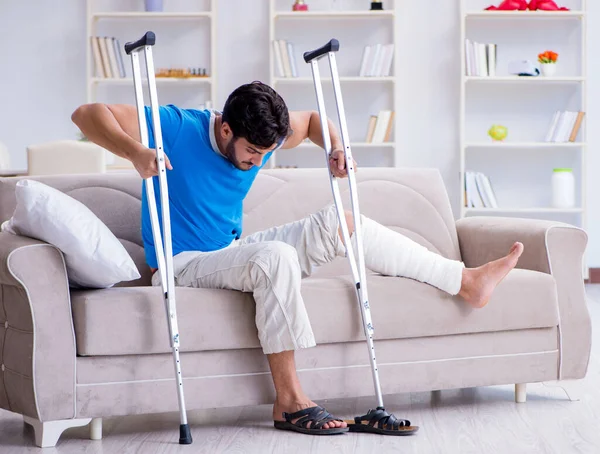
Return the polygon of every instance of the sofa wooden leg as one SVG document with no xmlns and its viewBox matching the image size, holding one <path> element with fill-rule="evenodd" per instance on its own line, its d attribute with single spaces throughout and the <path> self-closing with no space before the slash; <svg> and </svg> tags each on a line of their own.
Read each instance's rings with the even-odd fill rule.
<svg viewBox="0 0 600 454">
<path fill-rule="evenodd" d="M 525 403 L 526 401 L 526 390 L 527 384 L 515 384 L 515 399 L 516 403 Z"/>
<path fill-rule="evenodd" d="M 90 439 L 93 440 L 101 440 L 102 438 L 102 418 L 93 418 L 90 424 Z"/>
<path fill-rule="evenodd" d="M 38 447 L 54 447 L 62 433 L 67 429 L 74 427 L 78 427 L 90 424 L 91 418 L 75 419 L 62 420 L 42 422 L 24 415 L 24 421 L 33 427 L 35 435 L 35 442 Z"/>
</svg>

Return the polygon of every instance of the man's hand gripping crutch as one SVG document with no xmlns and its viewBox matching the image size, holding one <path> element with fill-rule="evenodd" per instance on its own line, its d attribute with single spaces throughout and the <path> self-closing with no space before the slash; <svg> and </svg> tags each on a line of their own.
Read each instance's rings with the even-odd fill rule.
<svg viewBox="0 0 600 454">
<path fill-rule="evenodd" d="M 347 422 L 351 432 L 366 432 L 390 435 L 404 435 L 411 434 L 417 431 L 418 427 L 410 425 L 410 421 L 399 419 L 385 411 L 376 361 L 373 339 L 374 330 L 371 318 L 367 287 L 367 283 L 363 250 L 361 221 L 355 175 L 354 165 L 347 128 L 344 108 L 335 57 L 335 52 L 339 51 L 339 43 L 336 39 L 332 39 L 325 45 L 313 51 L 305 52 L 303 56 L 306 63 L 311 64 L 312 74 L 316 95 L 326 157 L 328 167 L 331 150 L 331 141 L 318 64 L 321 57 L 328 56 L 344 152 L 345 162 L 350 188 L 350 197 L 354 222 L 354 238 L 356 242 L 356 252 L 352 244 L 341 199 L 337 178 L 329 171 L 332 191 L 343 238 L 354 280 L 356 295 L 361 313 L 364 330 L 368 346 L 371 367 L 377 402 L 377 408 L 364 415 Z"/>
<path fill-rule="evenodd" d="M 162 239 L 156 204 L 153 177 L 145 178 L 146 189 L 154 242 L 165 304 L 174 364 L 180 414 L 180 444 L 192 444 L 192 438 L 187 420 L 183 390 L 183 378 L 181 372 L 179 353 L 180 348 L 176 309 L 170 218 L 169 201 L 164 150 L 163 146 L 152 51 L 152 47 L 155 43 L 155 34 L 149 31 L 142 38 L 135 42 L 125 44 L 125 53 L 131 55 L 136 104 L 141 141 L 144 146 L 149 147 L 149 140 L 145 114 L 139 57 L 139 53 L 143 50 L 145 55 L 146 69 L 150 99 L 156 152 L 162 216 L 162 228 L 164 236 L 164 246 Z"/>
</svg>

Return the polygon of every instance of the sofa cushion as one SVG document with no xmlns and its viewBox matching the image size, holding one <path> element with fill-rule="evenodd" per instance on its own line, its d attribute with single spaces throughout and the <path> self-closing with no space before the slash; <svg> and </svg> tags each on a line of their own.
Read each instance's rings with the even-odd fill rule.
<svg viewBox="0 0 600 454">
<path fill-rule="evenodd" d="M 407 338 L 552 327 L 558 324 L 558 309 L 554 278 L 548 274 L 527 270 L 515 269 L 500 283 L 487 306 L 482 309 L 472 309 L 458 296 L 451 296 L 432 286 L 411 279 L 370 275 L 368 280 L 371 309 L 375 330 L 375 339 Z M 135 287 L 71 292 L 78 355 L 116 355 L 154 353 L 169 353 L 170 349 L 164 304 L 160 289 L 156 287 Z M 220 289 L 176 288 L 176 301 L 182 352 L 260 347 L 254 320 L 255 314 L 252 294 Z M 350 275 L 333 278 L 309 278 L 302 281 L 302 291 L 317 343 L 334 343 L 365 340 Z"/>
</svg>

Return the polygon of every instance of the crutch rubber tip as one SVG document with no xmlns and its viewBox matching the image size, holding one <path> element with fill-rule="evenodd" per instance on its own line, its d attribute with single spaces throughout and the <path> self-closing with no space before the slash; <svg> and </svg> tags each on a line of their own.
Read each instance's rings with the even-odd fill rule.
<svg viewBox="0 0 600 454">
<path fill-rule="evenodd" d="M 192 444 L 192 438 L 190 430 L 188 424 L 184 424 L 180 425 L 180 433 L 179 444 Z"/>
</svg>

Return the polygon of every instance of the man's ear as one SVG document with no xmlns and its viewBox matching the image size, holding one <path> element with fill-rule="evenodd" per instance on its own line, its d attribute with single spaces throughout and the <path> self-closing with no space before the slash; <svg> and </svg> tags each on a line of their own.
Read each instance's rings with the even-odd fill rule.
<svg viewBox="0 0 600 454">
<path fill-rule="evenodd" d="M 228 140 L 234 135 L 230 126 L 227 122 L 223 122 L 221 125 L 220 132 L 223 139 Z"/>
</svg>

